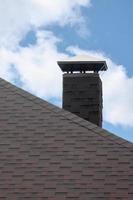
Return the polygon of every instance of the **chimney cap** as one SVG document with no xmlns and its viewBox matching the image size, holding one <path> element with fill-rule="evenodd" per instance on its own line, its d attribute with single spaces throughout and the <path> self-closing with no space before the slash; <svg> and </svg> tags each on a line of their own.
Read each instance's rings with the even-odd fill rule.
<svg viewBox="0 0 133 200">
<path fill-rule="evenodd" d="M 73 73 L 74 72 L 83 72 L 85 73 L 87 71 L 91 71 L 99 73 L 97 72 L 102 71 L 106 71 L 108 68 L 106 62 L 107 61 L 59 61 L 57 62 L 62 71 L 65 72 L 69 73 L 69 72 Z"/>
</svg>

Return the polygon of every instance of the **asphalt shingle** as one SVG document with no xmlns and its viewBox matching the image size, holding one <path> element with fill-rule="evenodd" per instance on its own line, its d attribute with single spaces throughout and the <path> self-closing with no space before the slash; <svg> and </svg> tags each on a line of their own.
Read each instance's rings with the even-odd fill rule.
<svg viewBox="0 0 133 200">
<path fill-rule="evenodd" d="M 122 139 L 71 113 L 56 107 L 43 100 L 36 97 L 24 91 L 1 79 L 0 80 L 0 199 L 5 200 L 43 200 L 96 200 L 133 200 L 133 144 Z"/>
</svg>

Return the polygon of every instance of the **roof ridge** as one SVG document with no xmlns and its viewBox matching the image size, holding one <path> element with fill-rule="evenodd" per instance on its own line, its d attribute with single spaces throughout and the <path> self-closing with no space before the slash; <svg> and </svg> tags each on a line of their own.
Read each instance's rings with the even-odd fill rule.
<svg viewBox="0 0 133 200">
<path fill-rule="evenodd" d="M 132 150 L 133 148 L 133 143 L 126 140 L 118 136 L 117 136 L 110 132 L 102 128 L 101 128 L 94 124 L 72 113 L 58 107 L 28 92 L 23 89 L 22 89 L 7 81 L 1 78 L 0 77 L 0 82 L 3 87 L 8 88 L 15 93 L 20 94 L 18 95 L 22 96 L 27 99 L 39 105 L 44 108 L 44 107 L 47 109 L 59 114 L 65 118 L 89 130 L 90 130 L 96 134 L 101 136 L 111 141 L 114 141 L 115 143 Z"/>
</svg>

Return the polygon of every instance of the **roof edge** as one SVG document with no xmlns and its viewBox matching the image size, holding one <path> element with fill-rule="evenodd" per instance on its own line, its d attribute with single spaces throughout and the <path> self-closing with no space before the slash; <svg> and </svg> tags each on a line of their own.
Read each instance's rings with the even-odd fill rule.
<svg viewBox="0 0 133 200">
<path fill-rule="evenodd" d="M 65 118 L 87 129 L 92 131 L 96 134 L 101 136 L 111 141 L 114 141 L 115 143 L 127 148 L 133 150 L 133 143 L 122 138 L 110 132 L 109 131 L 99 127 L 96 125 L 70 112 L 60 108 L 42 99 L 41 98 L 34 95 L 24 90 L 1 78 L 0 79 L 0 84 L 4 87 L 9 89 L 13 92 L 20 95 L 21 96 L 37 104 L 38 104 L 42 107 L 50 110 L 54 112 L 59 114 Z"/>
</svg>

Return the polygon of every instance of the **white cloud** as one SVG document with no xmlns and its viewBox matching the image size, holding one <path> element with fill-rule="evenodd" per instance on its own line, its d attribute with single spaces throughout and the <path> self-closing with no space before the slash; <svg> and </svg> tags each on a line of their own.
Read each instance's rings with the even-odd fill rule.
<svg viewBox="0 0 133 200">
<path fill-rule="evenodd" d="M 60 79 L 57 77 L 59 73 L 59 69 L 56 64 L 56 62 L 63 54 L 58 51 L 56 45 L 59 39 L 54 36 L 51 32 L 45 31 L 38 31 L 43 27 L 46 31 L 46 26 L 51 24 L 56 23 L 61 26 L 68 24 L 71 26 L 75 25 L 79 27 L 79 31 L 84 33 L 85 25 L 84 27 L 85 22 L 83 17 L 81 13 L 81 7 L 90 6 L 90 0 L 27 0 L 0 0 L 0 66 L 0 76 L 13 82 L 15 74 L 12 71 L 12 64 L 18 72 L 24 88 L 31 91 L 36 94 L 45 98 L 50 98 L 56 96 L 61 96 L 61 77 Z M 37 45 L 24 48 L 20 47 L 19 43 L 25 36 L 30 30 L 34 30 L 37 35 Z"/>
<path fill-rule="evenodd" d="M 84 20 L 81 14 L 80 10 L 81 6 L 89 6 L 90 4 L 90 0 L 35 0 L 4 0 L 0 0 L 0 47 L 7 47 L 11 49 L 15 49 L 18 43 L 31 28 L 37 29 L 41 26 L 45 26 L 56 22 L 61 25 L 69 24 L 73 25 L 74 24 L 79 24 L 79 26 L 83 24 L 84 24 Z"/>
<path fill-rule="evenodd" d="M 14 65 L 15 69 L 16 69 L 20 76 L 20 80 L 23 84 L 23 88 L 32 92 L 46 99 L 52 98 L 56 97 L 57 98 L 61 97 L 61 90 L 62 86 L 61 79 L 61 72 L 59 68 L 56 63 L 57 61 L 58 60 L 66 55 L 62 53 L 58 52 L 56 44 L 60 41 L 50 32 L 46 31 L 40 31 L 42 32 L 37 32 L 37 43 L 35 46 L 25 47 L 26 48 L 19 47 L 17 52 L 14 52 L 5 48 L 1 48 L 0 51 L 0 64 L 1 68 L 0 72 L 1 76 L 11 81 L 13 81 L 15 77 L 15 73 L 13 77 L 13 75 L 11 69 L 11 65 Z"/>
</svg>

